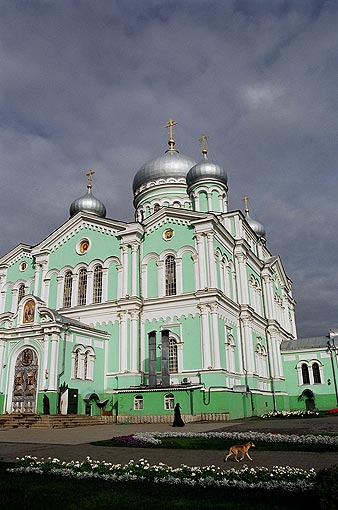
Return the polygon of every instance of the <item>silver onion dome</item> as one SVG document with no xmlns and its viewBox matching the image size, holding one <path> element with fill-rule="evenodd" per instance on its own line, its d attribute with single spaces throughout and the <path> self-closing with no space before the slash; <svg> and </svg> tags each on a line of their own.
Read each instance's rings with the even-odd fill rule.
<svg viewBox="0 0 338 510">
<path fill-rule="evenodd" d="M 210 180 L 215 180 L 227 185 L 227 174 L 223 167 L 222 167 L 216 163 L 209 162 L 207 158 L 206 153 L 203 153 L 203 159 L 198 163 L 191 168 L 188 173 L 186 179 L 188 188 L 194 184 L 201 181 Z"/>
<path fill-rule="evenodd" d="M 265 238 L 266 232 L 264 227 L 261 223 L 254 219 L 250 217 L 249 212 L 246 212 L 246 220 L 249 225 L 259 238 Z"/>
<path fill-rule="evenodd" d="M 179 153 L 175 150 L 169 150 L 161 156 L 147 162 L 137 171 L 133 181 L 133 189 L 134 193 L 142 186 L 154 181 L 157 182 L 160 178 L 166 180 L 171 178 L 178 179 L 185 179 L 189 169 L 197 163 L 189 157 Z"/>
<path fill-rule="evenodd" d="M 74 200 L 70 207 L 70 217 L 72 217 L 79 212 L 85 212 L 90 213 L 103 218 L 106 216 L 106 208 L 104 204 L 92 194 L 92 176 L 95 172 L 91 170 L 86 174 L 88 176 L 87 193 L 81 197 Z"/>
</svg>

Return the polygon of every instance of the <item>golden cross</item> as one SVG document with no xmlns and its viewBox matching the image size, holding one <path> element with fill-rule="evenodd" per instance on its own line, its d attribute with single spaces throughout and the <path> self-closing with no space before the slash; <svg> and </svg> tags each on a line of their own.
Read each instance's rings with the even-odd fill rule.
<svg viewBox="0 0 338 510">
<path fill-rule="evenodd" d="M 207 143 L 206 143 L 209 138 L 209 136 L 202 134 L 200 138 L 197 140 L 201 142 L 202 150 L 202 154 L 205 155 L 207 154 Z"/>
<path fill-rule="evenodd" d="M 93 179 L 92 177 L 95 173 L 95 171 L 93 171 L 90 169 L 86 174 L 87 178 L 88 176 L 87 188 L 92 188 L 92 183 Z"/>
<path fill-rule="evenodd" d="M 245 206 L 245 212 L 248 213 L 249 213 L 249 208 L 248 204 L 249 198 L 246 194 L 243 198 L 243 199 Z"/>
<path fill-rule="evenodd" d="M 169 119 L 169 120 L 165 126 L 165 128 L 169 128 L 169 138 L 173 139 L 174 134 L 173 131 L 173 127 L 178 124 L 177 123 L 175 120 L 171 119 Z"/>
<path fill-rule="evenodd" d="M 170 151 L 174 151 L 176 149 L 174 148 L 175 144 L 173 128 L 178 123 L 174 120 L 173 119 L 169 119 L 169 120 L 165 126 L 167 128 L 169 128 L 169 142 L 168 140 L 169 149 Z"/>
</svg>

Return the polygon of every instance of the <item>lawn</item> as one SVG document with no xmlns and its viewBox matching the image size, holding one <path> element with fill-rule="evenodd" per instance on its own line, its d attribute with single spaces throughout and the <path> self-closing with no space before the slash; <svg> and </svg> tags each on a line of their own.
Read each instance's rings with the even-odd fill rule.
<svg viewBox="0 0 338 510">
<path fill-rule="evenodd" d="M 217 450 L 226 451 L 235 443 L 242 443 L 246 441 L 239 441 L 217 438 L 210 439 L 206 438 L 169 437 L 162 437 L 160 445 L 147 445 L 147 447 L 158 448 L 180 449 L 203 450 Z M 290 451 L 317 452 L 338 451 L 338 445 L 316 444 L 280 443 L 276 443 L 260 441 L 255 441 L 256 450 L 267 451 Z M 101 441 L 90 443 L 96 446 L 115 447 L 140 447 L 141 445 L 136 442 L 132 441 L 132 436 L 122 436 L 113 438 L 111 440 Z"/>
<path fill-rule="evenodd" d="M 11 473 L 6 472 L 7 464 L 0 462 L 0 481 L 1 507 L 7 510 L 13 509 L 56 510 L 90 510 L 98 508 L 102 510 L 109 509 L 129 510 L 133 508 L 149 510 L 150 507 L 166 510 L 180 509 L 209 510 L 295 510 L 302 508 L 318 507 L 315 493 L 311 491 L 304 493 L 290 493 L 279 490 L 264 491 L 252 489 L 246 490 L 223 488 L 203 488 L 199 487 L 159 485 L 142 482 L 108 482 L 100 480 L 81 480 L 67 479 L 55 476 Z"/>
</svg>

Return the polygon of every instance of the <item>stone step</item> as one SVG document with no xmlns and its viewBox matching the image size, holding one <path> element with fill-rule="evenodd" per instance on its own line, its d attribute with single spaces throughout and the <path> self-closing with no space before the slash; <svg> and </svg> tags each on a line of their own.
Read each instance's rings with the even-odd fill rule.
<svg viewBox="0 0 338 510">
<path fill-rule="evenodd" d="M 99 416 L 77 415 L 48 415 L 16 414 L 14 415 L 0 415 L 0 429 L 21 428 L 64 428 L 84 426 L 102 425 L 113 422 L 113 416 Z"/>
</svg>

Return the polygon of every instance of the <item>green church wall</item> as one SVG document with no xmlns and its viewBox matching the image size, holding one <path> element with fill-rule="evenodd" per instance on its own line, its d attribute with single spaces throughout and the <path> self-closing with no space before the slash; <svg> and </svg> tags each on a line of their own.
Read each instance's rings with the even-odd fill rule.
<svg viewBox="0 0 338 510">
<path fill-rule="evenodd" d="M 49 268 L 56 268 L 60 269 L 65 265 L 63 261 L 67 261 L 67 266 L 74 267 L 80 263 L 88 264 L 93 260 L 97 259 L 103 261 L 113 255 L 119 257 L 120 253 L 120 241 L 113 235 L 109 235 L 98 231 L 83 227 L 69 239 L 61 245 L 55 248 L 49 257 Z M 88 238 L 91 244 L 89 250 L 85 253 L 81 255 L 77 253 L 77 245 L 82 238 Z"/>
<path fill-rule="evenodd" d="M 49 291 L 48 302 L 47 306 L 53 309 L 57 309 L 57 288 L 58 290 L 57 275 L 55 274 L 51 275 Z"/>
<path fill-rule="evenodd" d="M 108 275 L 108 301 L 116 301 L 117 299 L 118 285 L 118 272 L 117 265 L 115 261 L 112 261 L 110 265 L 109 264 Z"/>
<path fill-rule="evenodd" d="M 199 201 L 199 210 L 202 212 L 208 212 L 208 204 L 207 193 L 203 191 L 202 191 L 198 193 Z"/>
<path fill-rule="evenodd" d="M 13 299 L 12 290 L 13 286 L 9 286 L 7 289 L 6 293 L 5 306 L 4 310 L 7 311 L 5 312 L 11 311 L 12 305 L 12 297 Z"/>
<path fill-rule="evenodd" d="M 185 252 L 183 255 L 182 260 L 182 264 L 183 286 L 183 293 L 187 293 L 194 292 L 195 290 L 194 264 L 192 257 L 192 253 L 190 252 Z"/>
<path fill-rule="evenodd" d="M 143 247 L 143 256 L 154 252 L 154 247 L 156 247 L 156 252 L 158 255 L 167 250 L 172 250 L 176 253 L 182 246 L 190 246 L 194 247 L 195 243 L 193 238 L 194 230 L 191 226 L 179 224 L 175 222 L 168 220 L 158 228 L 146 234 L 144 238 Z M 172 229 L 174 232 L 174 236 L 169 240 L 165 240 L 163 237 L 163 232 L 167 229 Z"/>
<path fill-rule="evenodd" d="M 30 279 L 34 277 L 35 271 L 33 259 L 29 257 L 27 257 L 23 254 L 16 262 L 12 264 L 8 267 L 7 271 L 6 282 L 12 281 L 14 285 L 18 280 L 26 282 Z M 27 265 L 24 271 L 20 270 L 20 266 L 24 261 Z"/>
<path fill-rule="evenodd" d="M 147 293 L 149 298 L 154 298 L 158 297 L 158 278 L 157 273 L 158 271 L 157 262 L 155 258 L 151 258 L 148 262 L 147 267 Z"/>
<path fill-rule="evenodd" d="M 216 212 L 221 212 L 220 209 L 220 205 L 219 192 L 215 190 L 213 190 L 212 193 L 212 210 Z"/>
</svg>

